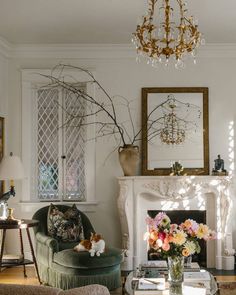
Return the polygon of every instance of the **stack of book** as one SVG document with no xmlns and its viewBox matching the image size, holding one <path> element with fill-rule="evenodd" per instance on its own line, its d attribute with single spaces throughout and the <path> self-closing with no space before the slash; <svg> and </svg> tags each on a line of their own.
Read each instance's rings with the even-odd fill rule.
<svg viewBox="0 0 236 295">
<path fill-rule="evenodd" d="M 165 295 L 169 294 L 168 290 L 166 288 L 165 277 L 163 276 L 161 276 L 157 278 L 141 278 L 137 280 L 134 286 L 134 295 Z"/>
<path fill-rule="evenodd" d="M 2 259 L 2 263 L 5 264 L 17 264 L 23 262 L 23 255 L 11 254 L 6 254 L 4 255 L 3 255 Z"/>
<path fill-rule="evenodd" d="M 196 262 L 191 262 L 191 266 L 190 267 L 186 266 L 184 268 L 184 272 L 200 272 L 200 267 L 198 263 Z"/>
<path fill-rule="evenodd" d="M 168 269 L 167 262 L 164 260 L 160 260 L 156 261 L 148 261 L 144 263 L 141 264 L 141 270 L 145 272 L 147 275 L 147 273 L 151 273 L 158 272 L 162 274 L 166 274 L 168 273 Z M 200 267 L 198 263 L 197 262 L 193 262 L 192 261 L 191 266 L 185 266 L 184 268 L 184 272 L 200 272 Z"/>
<path fill-rule="evenodd" d="M 176 285 L 170 285 L 170 283 L 166 282 L 164 277 L 159 277 L 157 278 L 141 278 L 136 280 L 134 285 L 133 287 L 134 293 L 132 294 L 137 295 L 169 295 L 173 291 L 175 295 L 176 290 L 172 288 L 176 288 Z M 181 287 L 181 294 L 188 295 L 206 295 L 211 294 L 210 290 L 210 282 L 204 275 L 200 275 L 201 279 L 203 279 L 203 281 L 198 281 L 197 279 L 192 281 L 193 276 L 190 277 L 186 277 L 186 281 Z M 196 274 L 196 272 L 193 273 Z M 209 278 L 210 280 L 210 275 Z"/>
<path fill-rule="evenodd" d="M 1 219 L 0 217 L 0 225 L 14 225 L 21 224 L 21 220 L 17 219 Z"/>
<path fill-rule="evenodd" d="M 185 272 L 184 275 L 184 285 L 188 287 L 197 288 L 201 288 L 206 289 L 206 294 L 211 294 L 210 289 L 211 291 L 211 278 L 209 272 L 205 271 L 201 271 L 199 272 Z"/>
<path fill-rule="evenodd" d="M 146 268 L 157 268 L 161 269 L 166 270 L 168 266 L 167 267 L 167 263 L 166 260 L 149 260 L 151 261 L 147 261 L 141 264 L 141 267 Z"/>
</svg>

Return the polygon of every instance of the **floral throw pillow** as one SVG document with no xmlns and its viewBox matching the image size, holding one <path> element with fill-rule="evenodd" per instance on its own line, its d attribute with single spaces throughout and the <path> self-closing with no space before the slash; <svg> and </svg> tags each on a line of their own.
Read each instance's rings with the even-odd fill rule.
<svg viewBox="0 0 236 295">
<path fill-rule="evenodd" d="M 52 204 L 49 206 L 48 213 L 47 225 L 48 229 L 48 235 L 60 241 L 69 242 L 77 242 L 84 239 L 84 232 L 82 222 L 82 217 L 75 204 L 65 212 L 64 213 L 59 210 L 57 206 L 56 206 Z"/>
</svg>

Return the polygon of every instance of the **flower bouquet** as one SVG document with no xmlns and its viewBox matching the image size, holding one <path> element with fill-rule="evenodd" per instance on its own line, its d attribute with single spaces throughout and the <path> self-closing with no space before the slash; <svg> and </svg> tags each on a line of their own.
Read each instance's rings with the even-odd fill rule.
<svg viewBox="0 0 236 295">
<path fill-rule="evenodd" d="M 206 241 L 211 240 L 216 238 L 216 233 L 210 229 L 207 225 L 200 223 L 200 224 L 195 221 L 189 218 L 179 225 L 175 224 L 171 224 L 171 219 L 163 212 L 159 212 L 154 218 L 148 217 L 146 218 L 146 222 L 148 226 L 148 231 L 146 232 L 144 237 L 148 242 L 150 249 L 164 259 L 168 258 L 169 276 L 169 280 L 173 282 L 178 282 L 182 281 L 183 276 L 184 258 L 192 255 L 196 253 L 200 253 L 201 248 L 198 241 L 202 239 Z"/>
</svg>

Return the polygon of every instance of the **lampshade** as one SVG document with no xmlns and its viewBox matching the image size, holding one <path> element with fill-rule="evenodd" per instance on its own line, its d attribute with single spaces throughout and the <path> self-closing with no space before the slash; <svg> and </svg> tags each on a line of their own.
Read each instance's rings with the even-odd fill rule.
<svg viewBox="0 0 236 295">
<path fill-rule="evenodd" d="M 18 156 L 13 156 L 12 152 L 10 155 L 10 156 L 3 157 L 3 158 L 0 164 L 0 180 L 13 180 L 20 179 L 24 178 L 24 169 L 21 160 Z"/>
</svg>

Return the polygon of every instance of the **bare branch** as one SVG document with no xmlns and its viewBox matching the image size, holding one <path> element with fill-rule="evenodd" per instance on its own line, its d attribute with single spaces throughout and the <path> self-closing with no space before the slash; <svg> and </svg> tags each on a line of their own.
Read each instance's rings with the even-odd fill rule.
<svg viewBox="0 0 236 295">
<path fill-rule="evenodd" d="M 53 68 L 50 75 L 40 74 L 50 81 L 48 84 L 42 87 L 54 89 L 59 87 L 63 89 L 67 92 L 69 97 L 78 99 L 77 103 L 81 102 L 85 102 L 87 106 L 79 115 L 73 111 L 73 106 L 71 111 L 67 109 L 57 101 L 55 101 L 68 117 L 65 123 L 59 127 L 78 128 L 94 125 L 96 125 L 96 139 L 105 136 L 113 136 L 118 143 L 123 145 L 132 144 L 138 141 L 140 141 L 143 130 L 147 131 L 146 138 L 147 141 L 152 141 L 155 137 L 160 136 L 169 114 L 174 111 L 173 110 L 172 102 L 189 110 L 187 114 L 178 116 L 175 113 L 175 117 L 180 125 L 180 128 L 184 128 L 185 132 L 191 130 L 197 127 L 197 123 L 188 119 L 191 111 L 196 111 L 199 118 L 201 114 L 200 109 L 198 106 L 178 100 L 171 94 L 163 101 L 156 105 L 154 107 L 147 115 L 146 121 L 136 130 L 133 118 L 133 111 L 131 107 L 132 101 L 131 101 L 121 95 L 111 96 L 89 70 L 76 66 L 63 64 L 59 64 Z M 79 86 L 83 85 L 86 83 L 92 83 L 100 89 L 103 96 L 103 100 L 102 102 L 98 100 L 91 94 L 89 94 Z M 68 75 L 66 71 L 68 69 L 72 69 L 77 70 L 85 74 L 85 78 L 83 82 L 77 81 L 73 75 Z M 117 106 L 124 108 L 128 118 L 127 120 L 122 120 L 118 115 Z M 89 118 L 94 116 L 93 120 L 89 120 Z M 178 111 L 178 106 L 174 109 Z M 98 117 L 102 114 L 101 119 Z M 124 112 L 120 112 L 123 116 Z"/>
</svg>

